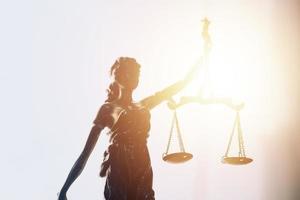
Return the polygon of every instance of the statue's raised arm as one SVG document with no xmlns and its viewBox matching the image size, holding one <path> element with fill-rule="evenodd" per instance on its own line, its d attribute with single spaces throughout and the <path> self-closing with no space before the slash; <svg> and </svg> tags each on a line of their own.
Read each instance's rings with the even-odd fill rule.
<svg viewBox="0 0 300 200">
<path fill-rule="evenodd" d="M 157 92 L 153 95 L 145 98 L 140 101 L 140 104 L 150 110 L 161 103 L 166 100 L 171 100 L 171 98 L 187 86 L 189 82 L 193 79 L 195 75 L 197 70 L 198 70 L 199 66 L 197 63 L 196 65 L 192 67 L 185 77 L 181 80 Z"/>
</svg>

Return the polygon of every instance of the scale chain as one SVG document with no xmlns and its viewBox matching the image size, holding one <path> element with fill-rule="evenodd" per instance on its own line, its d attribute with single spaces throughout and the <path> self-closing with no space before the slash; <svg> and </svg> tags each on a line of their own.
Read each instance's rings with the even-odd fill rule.
<svg viewBox="0 0 300 200">
<path fill-rule="evenodd" d="M 238 113 L 238 125 L 237 123 L 238 127 L 238 138 L 240 151 L 239 153 L 242 157 L 246 157 L 245 152 L 243 137 L 242 132 L 240 121 L 240 117 L 238 112 L 237 115 Z"/>
<path fill-rule="evenodd" d="M 168 141 L 167 148 L 165 154 L 168 154 L 169 150 L 172 137 L 174 127 L 175 121 L 175 117 L 173 117 L 171 127 Z"/>
<path fill-rule="evenodd" d="M 176 111 L 175 112 L 174 114 L 176 126 L 177 131 L 177 135 L 179 140 L 178 143 L 179 141 L 180 150 L 181 152 L 185 152 L 185 150 L 181 134 L 181 131 L 180 131 L 178 119 Z"/>
<path fill-rule="evenodd" d="M 237 122 L 237 118 L 236 116 L 234 123 L 232 131 L 230 136 L 229 143 L 228 143 L 226 152 L 224 157 L 227 157 L 231 146 L 232 140 L 236 127 Z"/>
</svg>

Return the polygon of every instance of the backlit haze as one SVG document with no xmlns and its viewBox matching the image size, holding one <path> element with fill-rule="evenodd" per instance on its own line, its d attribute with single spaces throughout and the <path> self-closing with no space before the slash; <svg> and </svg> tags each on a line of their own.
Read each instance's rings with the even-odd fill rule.
<svg viewBox="0 0 300 200">
<path fill-rule="evenodd" d="M 299 17 L 300 5 L 296 0 L 236 1 L 238 0 L 216 1 L 187 0 L 117 1 L 89 0 L 85 1 L 54 0 L 50 1 L 35 1 L 29 9 L 32 10 L 29 25 L 13 31 L 21 33 L 23 29 L 32 31 L 31 48 L 19 47 L 21 58 L 14 54 L 13 64 L 22 68 L 15 77 L 15 68 L 8 68 L 3 71 L 13 77 L 14 81 L 4 79 L 7 93 L 11 95 L 11 99 L 5 98 L 3 118 L 1 152 L 5 152 L 2 171 L 0 199 L 54 200 L 73 164 L 82 150 L 97 112 L 106 98 L 106 89 L 110 83 L 109 70 L 117 57 L 122 56 L 134 57 L 141 65 L 140 83 L 134 94 L 136 101 L 154 93 L 183 78 L 190 68 L 203 53 L 203 42 L 201 37 L 202 25 L 201 20 L 206 16 L 211 22 L 209 31 L 212 39 L 212 48 L 209 59 L 212 89 L 215 95 L 221 97 L 232 97 L 235 102 L 245 102 L 245 107 L 240 114 L 246 152 L 254 161 L 246 166 L 233 166 L 221 164 L 221 158 L 225 152 L 235 115 L 234 111 L 222 105 L 211 105 L 189 104 L 178 109 L 178 117 L 186 150 L 195 156 L 192 160 L 184 164 L 174 165 L 164 162 L 161 157 L 166 148 L 172 115 L 165 102 L 152 111 L 150 136 L 148 142 L 154 174 L 154 189 L 158 200 L 181 200 L 185 199 L 222 200 L 293 200 L 300 199 L 299 149 L 300 85 L 299 37 L 300 33 Z M 108 137 L 104 130 L 82 174 L 71 187 L 68 193 L 68 200 L 103 199 L 103 194 L 105 179 L 101 179 L 98 175 L 103 153 L 108 144 Z M 201 74 L 181 93 L 175 96 L 176 101 L 182 96 L 196 94 L 201 81 Z M 32 57 L 26 71 L 23 57 Z M 232 155 L 237 155 L 237 143 L 233 141 Z M 7 34 L 8 39 L 14 41 L 14 35 Z M 16 15 L 21 19 L 24 11 L 20 11 Z M 7 57 L 3 65 L 11 62 Z M 18 20 L 11 18 L 13 24 Z M 13 91 L 19 94 L 12 94 L 8 91 Z"/>
</svg>

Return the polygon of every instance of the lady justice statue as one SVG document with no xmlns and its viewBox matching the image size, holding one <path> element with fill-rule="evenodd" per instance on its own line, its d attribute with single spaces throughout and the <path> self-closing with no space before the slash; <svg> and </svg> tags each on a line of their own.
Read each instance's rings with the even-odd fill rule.
<svg viewBox="0 0 300 200">
<path fill-rule="evenodd" d="M 158 92 L 137 102 L 133 101 L 132 96 L 133 90 L 138 86 L 140 70 L 140 66 L 135 59 L 127 57 L 121 57 L 115 61 L 110 71 L 113 80 L 108 89 L 108 96 L 105 102 L 100 108 L 93 125 L 84 148 L 71 170 L 59 194 L 58 200 L 67 200 L 66 193 L 71 185 L 81 173 L 94 147 L 101 132 L 105 127 L 109 128 L 110 144 L 104 154 L 104 158 L 101 165 L 100 176 L 106 178 L 104 194 L 106 200 L 154 200 L 155 196 L 152 187 L 152 169 L 147 144 L 148 133 L 150 129 L 150 110 L 162 102 L 169 99 L 183 89 L 189 83 L 197 68 L 193 67 L 191 71 L 187 74 L 185 78 Z"/>
</svg>

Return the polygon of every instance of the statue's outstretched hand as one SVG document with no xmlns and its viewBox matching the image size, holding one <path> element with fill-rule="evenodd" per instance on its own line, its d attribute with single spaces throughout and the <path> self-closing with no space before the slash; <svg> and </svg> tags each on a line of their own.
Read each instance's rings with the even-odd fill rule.
<svg viewBox="0 0 300 200">
<path fill-rule="evenodd" d="M 67 200 L 67 197 L 65 192 L 62 192 L 58 193 L 58 200 Z"/>
</svg>

